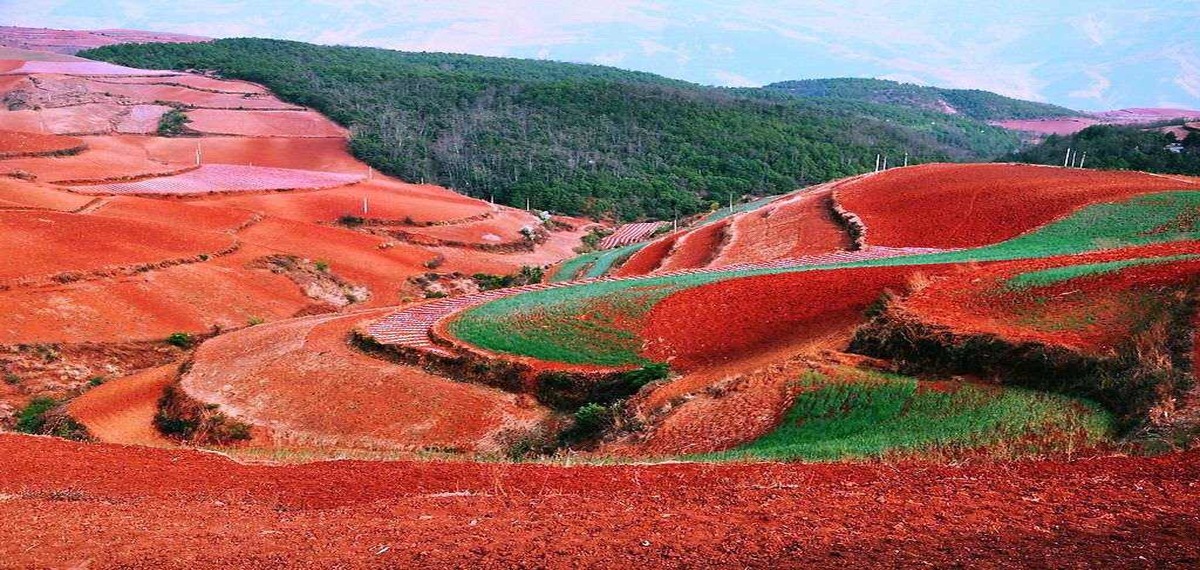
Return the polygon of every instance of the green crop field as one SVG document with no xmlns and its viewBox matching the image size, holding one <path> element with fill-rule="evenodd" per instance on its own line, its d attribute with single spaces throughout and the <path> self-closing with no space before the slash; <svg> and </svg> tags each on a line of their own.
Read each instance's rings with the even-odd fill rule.
<svg viewBox="0 0 1200 570">
<path fill-rule="evenodd" d="M 813 372 L 798 380 L 802 390 L 779 427 L 757 440 L 730 451 L 704 455 L 702 459 L 731 460 L 758 459 L 827 461 L 928 453 L 949 454 L 978 451 L 1012 457 L 1069 451 L 1105 443 L 1113 434 L 1113 418 L 1094 403 L 1080 399 L 1017 388 L 960 384 L 951 389 L 929 389 L 927 384 L 908 377 L 860 372 L 861 379 L 832 379 Z"/>
<path fill-rule="evenodd" d="M 1064 219 L 1004 242 L 975 249 L 872 260 L 830 265 L 704 273 L 684 276 L 652 277 L 611 282 L 584 284 L 567 288 L 531 292 L 491 302 L 464 312 L 454 323 L 451 331 L 463 340 L 490 350 L 540 358 L 568 354 L 571 363 L 607 366 L 633 366 L 642 364 L 645 359 L 626 349 L 615 352 L 591 347 L 604 345 L 615 335 L 636 334 L 627 321 L 636 318 L 620 319 L 622 332 L 606 329 L 605 324 L 593 322 L 586 330 L 576 325 L 583 311 L 600 302 L 616 306 L 636 306 L 641 316 L 668 293 L 723 280 L 758 275 L 857 267 L 918 265 L 995 261 L 1066 255 L 1098 250 L 1200 238 L 1200 230 L 1178 222 L 1200 206 L 1200 191 L 1152 194 L 1117 203 L 1091 205 Z M 513 320 L 535 312 L 539 315 L 537 328 L 512 328 Z M 665 292 L 650 299 L 640 292 L 646 287 Z M 625 348 L 641 345 L 639 340 L 628 339 Z"/>
<path fill-rule="evenodd" d="M 569 281 L 578 279 L 603 277 L 616 265 L 622 263 L 639 250 L 646 246 L 648 242 L 642 242 L 608 250 L 593 252 L 581 255 L 564 262 L 550 281 L 554 282 Z"/>
</svg>

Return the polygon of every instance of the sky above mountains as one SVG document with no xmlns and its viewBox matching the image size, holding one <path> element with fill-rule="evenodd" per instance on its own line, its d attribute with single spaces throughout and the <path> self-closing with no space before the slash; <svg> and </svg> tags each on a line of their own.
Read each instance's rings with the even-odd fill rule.
<svg viewBox="0 0 1200 570">
<path fill-rule="evenodd" d="M 73 29 L 127 28 L 222 37 L 271 37 L 326 44 L 359 45 L 414 51 L 443 51 L 604 64 L 712 85 L 755 86 L 783 80 L 831 77 L 871 77 L 956 88 L 973 88 L 1085 110 L 1143 106 L 1200 108 L 1200 7 L 1199 1 L 1014 1 L 979 3 L 961 0 L 773 1 L 710 2 L 705 0 L 495 1 L 278 0 L 248 1 L 207 0 L 183 4 L 173 0 L 0 0 L 0 24 Z"/>
</svg>

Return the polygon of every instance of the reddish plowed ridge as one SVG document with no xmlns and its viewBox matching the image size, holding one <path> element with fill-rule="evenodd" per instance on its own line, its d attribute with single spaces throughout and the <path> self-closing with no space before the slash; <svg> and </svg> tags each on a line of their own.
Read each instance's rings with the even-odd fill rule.
<svg viewBox="0 0 1200 570">
<path fill-rule="evenodd" d="M 27 132 L 0 131 L 0 159 L 22 156 L 35 156 L 49 154 L 81 151 L 85 146 L 83 140 L 75 137 L 50 135 Z"/>
<path fill-rule="evenodd" d="M 686 269 L 703 267 L 709 264 L 720 252 L 722 246 L 727 238 L 729 219 L 710 224 L 689 232 L 680 237 L 676 242 L 670 253 L 663 261 L 659 269 L 665 272 Z"/>
<path fill-rule="evenodd" d="M 888 288 L 900 289 L 913 270 L 910 266 L 808 271 L 732 279 L 684 290 L 669 296 L 654 307 L 648 316 L 642 336 L 647 339 L 646 356 L 655 360 L 671 362 L 673 368 L 686 371 L 700 366 L 711 365 L 807 339 L 815 328 L 825 335 L 827 322 L 843 322 L 846 315 L 857 317 Z"/>
<path fill-rule="evenodd" d="M 492 211 L 490 204 L 454 193 L 439 187 L 408 184 L 379 178 L 367 182 L 363 182 L 350 187 L 334 188 L 320 191 L 294 194 L 261 194 L 223 197 L 204 201 L 211 204 L 249 209 L 282 218 L 312 222 L 333 222 L 344 216 L 352 216 L 403 223 L 408 220 L 418 224 L 445 222 L 489 215 Z M 362 211 L 365 199 L 367 211 Z"/>
<path fill-rule="evenodd" d="M 175 380 L 178 366 L 173 364 L 143 371 L 133 375 L 109 381 L 72 400 L 68 407 L 69 414 L 84 425 L 92 436 L 105 443 L 159 447 L 173 446 L 171 442 L 162 437 L 152 423 L 158 410 L 157 404 L 165 388 Z"/>
<path fill-rule="evenodd" d="M 124 43 L 154 43 L 163 42 L 170 43 L 181 42 L 185 43 L 206 41 L 211 38 L 183 34 L 117 29 L 91 30 L 66 30 L 9 26 L 0 26 L 0 45 L 41 52 L 53 52 L 59 54 L 73 54 L 82 50 L 101 46 Z M 67 59 L 66 55 L 52 59 Z M 68 60 L 79 60 L 77 57 Z M 50 56 L 54 54 L 44 54 Z"/>
<path fill-rule="evenodd" d="M 612 274 L 617 277 L 625 277 L 643 275 L 650 273 L 662 267 L 665 260 L 675 247 L 677 241 L 688 234 L 684 232 L 678 232 L 658 239 L 635 252 L 632 256 Z"/>
<path fill-rule="evenodd" d="M 859 179 L 836 190 L 837 198 L 845 208 L 859 216 L 869 229 L 868 240 L 871 245 L 917 247 L 962 248 L 986 245 L 1009 239 L 1060 218 L 1086 205 L 1124 199 L 1140 194 L 1198 187 L 1185 181 L 1135 172 L 1102 171 L 1013 164 L 932 164 L 891 170 Z"/>
<path fill-rule="evenodd" d="M 530 399 L 473 384 L 457 382 L 410 367 L 389 363 L 349 348 L 347 335 L 356 322 L 384 313 L 377 312 L 305 318 L 272 325 L 262 325 L 213 339 L 202 345 L 181 384 L 188 393 L 202 401 L 220 404 L 225 412 L 269 429 L 275 441 L 287 441 L 290 445 L 415 450 L 431 448 L 487 452 L 501 452 L 500 437 L 505 430 L 528 430 L 548 413 Z"/>
<path fill-rule="evenodd" d="M 16 131 L 53 134 L 74 135 L 104 134 L 117 132 L 117 127 L 130 109 L 114 103 L 92 103 L 64 107 L 46 108 L 39 110 L 24 110 L 0 112 L 0 128 Z"/>
<path fill-rule="evenodd" d="M 326 137 L 345 138 L 348 132 L 320 114 L 309 111 L 239 111 L 204 109 L 197 109 L 186 112 L 191 121 L 187 128 L 209 134 L 260 137 Z"/>
<path fill-rule="evenodd" d="M 120 220 L 47 211 L 35 213 L 0 211 L 0 253 L 0 280 L 10 281 L 25 277 L 50 275 L 70 271 L 82 271 L 192 257 L 205 253 L 211 254 L 230 248 L 234 242 L 230 236 L 206 232 L 199 232 L 149 221 Z"/>
<path fill-rule="evenodd" d="M 1166 289 L 1181 286 L 1200 275 L 1200 261 L 1190 260 L 1132 266 L 1115 272 L 1072 279 L 1054 285 L 1015 291 L 1005 290 L 1005 280 L 1020 274 L 1059 266 L 1151 257 L 1192 254 L 1200 250 L 1199 242 L 1183 242 L 1100 252 L 1075 256 L 1011 262 L 990 265 L 968 273 L 950 274 L 904 301 L 903 307 L 924 321 L 949 327 L 961 333 L 994 334 L 1014 342 L 1036 342 L 1062 346 L 1085 352 L 1108 354 L 1132 335 L 1144 309 L 1136 300 L 1139 293 L 1150 298 L 1162 298 Z"/>
<path fill-rule="evenodd" d="M 110 96 L 122 98 L 128 103 L 152 104 L 158 101 L 176 102 L 190 107 L 219 109 L 274 110 L 303 110 L 303 108 L 282 101 L 264 93 L 221 93 L 182 86 L 142 81 L 137 83 L 125 83 L 94 80 L 86 82 L 86 87 L 90 92 L 104 93 Z M 182 77 L 171 77 L 172 82 Z"/>
<path fill-rule="evenodd" d="M 78 186 L 71 188 L 76 192 L 91 194 L 171 195 L 187 195 L 236 192 L 317 189 L 336 187 L 359 182 L 363 177 L 356 175 L 316 171 L 236 165 L 204 164 L 198 168 L 178 175 L 146 179 L 134 182 Z"/>
<path fill-rule="evenodd" d="M 828 203 L 830 191 L 806 191 L 782 200 L 777 200 L 758 209 L 735 216 L 731 221 L 730 232 L 731 239 L 712 265 L 717 266 L 739 263 L 749 263 L 820 254 L 849 249 L 851 244 L 847 232 L 835 220 Z"/>
<path fill-rule="evenodd" d="M 901 566 L 1040 566 L 1082 561 L 1105 568 L 1133 564 L 1191 567 L 1200 554 L 1200 458 L 1194 452 L 1156 457 L 1111 457 L 1065 462 L 974 463 L 963 466 L 924 464 L 690 464 L 572 467 L 535 465 L 340 461 L 281 467 L 238 465 L 214 454 L 84 444 L 6 434 L 0 437 L 0 515 L 6 520 L 35 520 L 39 523 L 0 525 L 0 558 L 19 566 L 125 566 L 211 568 L 286 566 L 464 567 L 469 566 L 785 566 L 792 565 L 870 567 L 884 561 Z M 79 540 L 81 524 L 88 528 L 88 540 Z"/>
<path fill-rule="evenodd" d="M 89 149 L 77 155 L 60 157 L 18 158 L 0 161 L 0 173 L 20 170 L 35 174 L 39 181 L 62 183 L 76 183 L 82 181 L 119 181 L 148 176 L 164 176 L 194 167 L 195 155 L 195 142 L 190 142 L 190 153 L 185 158 L 153 150 L 153 145 L 147 146 L 147 142 L 159 140 L 155 137 L 120 136 L 94 136 L 82 137 Z M 0 121 L 6 115 L 0 112 Z M 181 139 L 162 139 L 177 141 Z"/>
</svg>

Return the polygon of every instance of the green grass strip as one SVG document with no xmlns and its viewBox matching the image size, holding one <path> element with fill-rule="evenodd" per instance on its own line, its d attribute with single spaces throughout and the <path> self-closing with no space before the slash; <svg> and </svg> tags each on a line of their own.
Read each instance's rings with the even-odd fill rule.
<svg viewBox="0 0 1200 570">
<path fill-rule="evenodd" d="M 1011 278 L 1005 281 L 1005 287 L 1010 290 L 1021 290 L 1038 287 L 1044 287 L 1054 285 L 1074 279 L 1107 274 L 1131 267 L 1195 259 L 1200 259 L 1200 255 L 1175 255 L 1155 258 L 1140 258 L 1088 264 L 1071 265 L 1024 273 Z"/>
<path fill-rule="evenodd" d="M 672 292 L 724 280 L 758 275 L 864 267 L 924 265 L 1039 258 L 1174 241 L 1200 239 L 1200 232 L 1174 223 L 1200 206 L 1200 191 L 1181 191 L 1140 196 L 1123 202 L 1088 206 L 1072 215 L 1031 232 L 997 244 L 967 250 L 889 258 L 820 266 L 715 272 L 681 276 L 655 277 L 611 283 L 591 283 L 567 288 L 532 292 L 491 302 L 464 312 L 451 328 L 452 333 L 466 341 L 491 350 L 540 358 L 555 354 L 571 354 L 570 363 L 604 365 L 640 365 L 644 361 L 638 356 L 622 362 L 612 352 L 601 349 L 593 359 L 588 354 L 589 338 L 594 338 L 599 347 L 619 333 L 597 324 L 594 329 L 581 330 L 572 323 L 579 318 L 578 309 L 588 307 L 602 298 L 613 304 L 630 303 L 637 304 L 642 295 L 637 291 L 646 287 L 669 288 Z M 542 312 L 537 331 L 506 329 L 512 324 L 500 317 L 509 311 L 520 316 L 538 308 L 556 306 L 556 312 Z M 627 346 L 640 344 L 632 339 Z M 572 302 L 562 304 L 568 295 Z"/>
<path fill-rule="evenodd" d="M 806 390 L 799 395 L 778 428 L 756 440 L 731 451 L 702 455 L 698 459 L 715 460 L 752 459 L 828 461 L 861 458 L 876 458 L 893 453 L 950 452 L 988 447 L 1007 457 L 1034 455 L 1052 451 L 1068 451 L 1080 445 L 1095 445 L 1111 438 L 1114 427 L 1112 416 L 1090 401 L 1019 388 L 961 385 L 953 393 L 918 389 L 919 383 L 912 378 L 874 373 L 869 381 L 833 382 L 818 373 L 810 373 L 797 381 Z"/>
</svg>

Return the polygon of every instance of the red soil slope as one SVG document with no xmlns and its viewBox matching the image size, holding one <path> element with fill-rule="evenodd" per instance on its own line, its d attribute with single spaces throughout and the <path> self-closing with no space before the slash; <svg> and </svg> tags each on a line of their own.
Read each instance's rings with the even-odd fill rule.
<svg viewBox="0 0 1200 570">
<path fill-rule="evenodd" d="M 92 198 L 61 191 L 42 184 L 33 183 L 5 176 L 0 176 L 0 209 L 10 208 L 31 209 L 43 209 L 71 211 L 81 207 L 88 203 Z"/>
<path fill-rule="evenodd" d="M 197 109 L 186 112 L 192 122 L 187 125 L 190 129 L 209 134 L 260 137 L 282 136 L 287 137 L 328 137 L 345 138 L 348 132 L 320 114 L 309 111 L 235 111 L 204 109 Z"/>
<path fill-rule="evenodd" d="M 224 412 L 268 429 L 274 442 L 285 442 L 291 446 L 317 446 L 325 449 L 343 447 L 410 450 L 435 449 L 502 453 L 506 434 L 527 431 L 548 413 L 531 399 L 472 384 L 457 382 L 407 366 L 396 365 L 363 354 L 347 345 L 348 333 L 356 322 L 383 316 L 389 309 L 358 314 L 314 317 L 255 327 L 213 339 L 202 345 L 181 385 L 189 394 L 204 402 L 220 404 Z M 266 441 L 255 441 L 252 445 L 271 445 Z"/>
<path fill-rule="evenodd" d="M 1008 239 L 1064 216 L 1090 203 L 1114 201 L 1140 194 L 1177 189 L 1200 188 L 1199 184 L 1137 172 L 1118 172 L 1007 164 L 932 164 L 891 170 L 846 184 L 836 191 L 837 198 L 845 208 L 859 216 L 868 228 L 868 243 L 878 246 L 960 248 L 986 245 Z"/>
<path fill-rule="evenodd" d="M 849 238 L 846 232 L 834 219 L 828 203 L 830 192 L 813 189 L 800 192 L 789 198 L 778 200 L 756 210 L 736 216 L 732 222 L 729 244 L 713 262 L 713 267 L 739 263 L 749 263 L 822 254 L 850 248 Z"/>
<path fill-rule="evenodd" d="M 215 164 L 203 164 L 197 168 L 177 175 L 153 178 L 131 182 L 71 187 L 72 191 L 90 194 L 167 195 L 173 196 L 256 191 L 306 190 L 338 187 L 358 182 L 362 177 L 358 175 L 305 170 L 273 168 L 258 166 Z"/>
<path fill-rule="evenodd" d="M 664 261 L 676 246 L 677 241 L 689 233 L 685 231 L 671 234 L 648 244 L 636 252 L 612 274 L 618 277 L 644 275 L 652 272 L 662 267 Z"/>
<path fill-rule="evenodd" d="M 175 42 L 193 42 L 206 41 L 211 38 L 181 34 L 132 30 L 111 29 L 97 30 L 66 30 L 8 26 L 0 26 L 0 46 L 65 54 L 73 54 L 82 50 L 107 45 L 124 43 Z"/>
<path fill-rule="evenodd" d="M 0 239 L 0 281 L 13 280 L 20 277 L 48 275 L 66 271 L 92 271 L 107 267 L 159 262 L 221 252 L 234 244 L 231 236 L 190 230 L 147 221 L 115 220 L 90 216 L 50 212 L 30 213 L 8 211 L 0 213 L 0 224 L 4 229 Z"/>
<path fill-rule="evenodd" d="M 1116 346 L 1130 337 L 1147 307 L 1145 300 L 1163 298 L 1169 288 L 1177 288 L 1200 276 L 1200 262 L 1192 260 L 1134 266 L 1110 273 L 1076 278 L 1052 285 L 1015 291 L 1006 290 L 1004 281 L 1014 276 L 1051 267 L 1147 257 L 1193 254 L 1200 250 L 1200 242 L 1182 242 L 1059 258 L 1012 262 L 990 265 L 968 273 L 950 273 L 904 301 L 904 308 L 920 317 L 922 321 L 948 326 L 959 332 L 993 334 L 1016 342 L 1029 341 L 1058 345 L 1086 352 L 1111 354 Z"/>
<path fill-rule="evenodd" d="M 186 451 L 138 449 L 3 434 L 0 447 L 0 517 L 37 523 L 0 525 L 0 558 L 18 566 L 165 567 L 512 567 L 627 566 L 650 567 L 735 566 L 740 567 L 917 566 L 1037 567 L 1070 565 L 1192 567 L 1200 558 L 1200 457 L 1192 453 L 1153 458 L 1099 458 L 1070 463 L 850 465 L 745 464 L 578 467 L 485 464 L 332 462 L 283 467 L 243 466 L 217 456 Z"/>
<path fill-rule="evenodd" d="M 684 269 L 704 267 L 710 264 L 719 253 L 727 239 L 729 220 L 722 221 L 707 225 L 687 233 L 676 240 L 672 250 L 659 267 L 660 271 L 671 271 Z"/>
<path fill-rule="evenodd" d="M 21 156 L 34 156 L 57 153 L 81 151 L 85 146 L 82 140 L 78 138 L 24 132 L 0 131 L 0 159 Z"/>
<path fill-rule="evenodd" d="M 71 401 L 68 407 L 69 414 L 84 425 L 92 436 L 104 443 L 166 447 L 174 445 L 161 435 L 153 425 L 153 419 L 158 410 L 157 403 L 167 385 L 174 381 L 179 366 L 173 364 L 144 371 L 127 377 L 111 380 Z"/>
<path fill-rule="evenodd" d="M 648 339 L 644 354 L 652 359 L 671 362 L 673 368 L 685 371 L 743 357 L 830 331 L 829 327 L 857 320 L 868 305 L 879 298 L 884 289 L 900 289 L 914 270 L 910 267 L 885 267 L 831 271 L 814 271 L 733 279 L 688 289 L 667 297 L 650 312 L 641 336 Z"/>
</svg>

